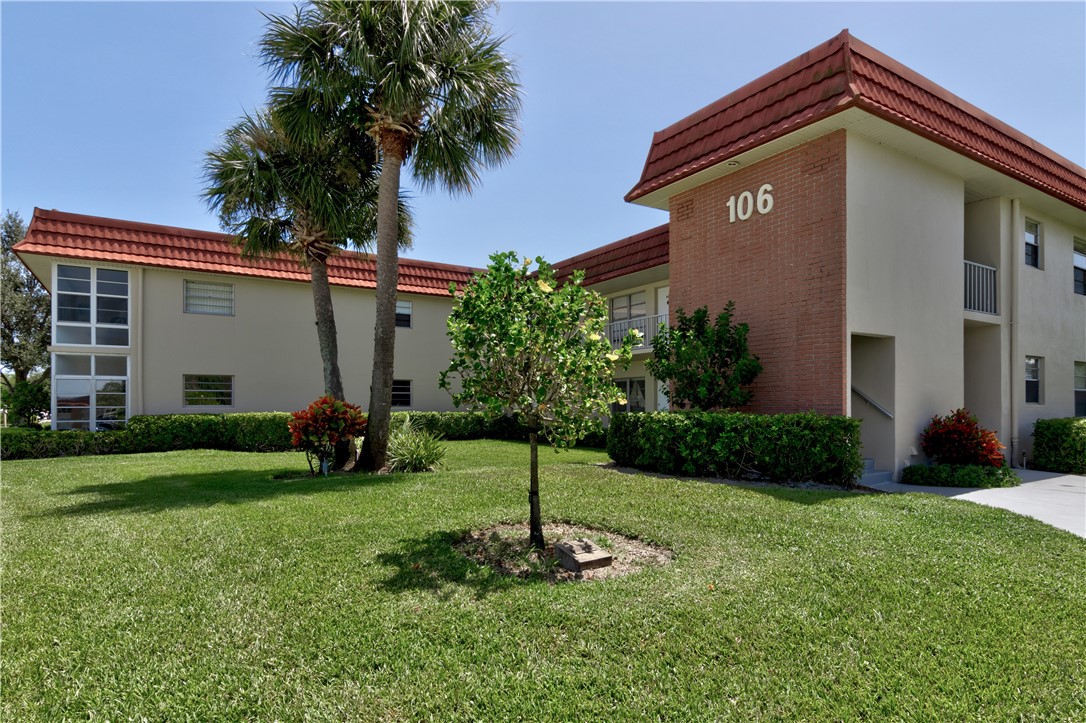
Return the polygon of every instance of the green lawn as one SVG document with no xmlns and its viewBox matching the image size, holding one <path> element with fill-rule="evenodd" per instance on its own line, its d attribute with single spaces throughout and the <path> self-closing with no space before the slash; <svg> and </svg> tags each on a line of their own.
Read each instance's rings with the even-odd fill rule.
<svg viewBox="0 0 1086 723">
<path fill-rule="evenodd" d="M 924 495 L 880 496 L 771 487 L 747 488 L 620 473 L 595 466 L 606 457 L 596 451 L 540 452 L 543 518 L 606 528 L 668 546 L 677 553 L 673 564 L 602 582 L 559 584 L 502 578 L 459 557 L 449 545 L 462 531 L 527 518 L 527 446 L 518 443 L 464 442 L 450 444 L 449 470 L 440 474 L 277 480 L 272 475 L 305 467 L 301 455 L 196 452 L 5 462 L 2 469 L 3 615 L 0 691 L 2 720 L 605 720 L 666 719 L 951 720 L 1086 720 L 1086 541 L 1010 512 Z"/>
</svg>

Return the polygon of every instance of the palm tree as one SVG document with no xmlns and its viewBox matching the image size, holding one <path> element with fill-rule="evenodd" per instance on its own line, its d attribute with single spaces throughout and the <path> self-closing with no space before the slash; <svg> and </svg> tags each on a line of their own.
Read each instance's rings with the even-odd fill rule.
<svg viewBox="0 0 1086 723">
<path fill-rule="evenodd" d="M 276 112 L 266 110 L 244 117 L 226 131 L 219 145 L 205 155 L 205 200 L 218 215 L 223 229 L 235 235 L 244 258 L 289 254 L 310 270 L 319 348 L 322 360 L 325 394 L 344 400 L 343 384 L 338 361 L 338 341 L 327 269 L 327 260 L 347 243 L 365 247 L 376 234 L 376 203 L 377 169 L 373 141 L 356 127 L 323 115 L 312 122 L 321 131 L 304 143 L 292 140 L 285 134 Z M 399 205 L 396 212 L 397 238 L 407 238 L 409 221 L 406 207 Z M 338 456 L 338 467 L 346 461 L 345 447 Z"/>
<path fill-rule="evenodd" d="M 494 38 L 487 14 L 491 3 L 485 0 L 409 0 L 383 1 L 317 0 L 310 7 L 296 10 L 293 16 L 272 16 L 261 44 L 262 55 L 277 79 L 288 85 L 272 92 L 285 110 L 287 132 L 313 137 L 308 108 L 360 103 L 362 124 L 376 143 L 381 166 L 378 195 L 376 319 L 368 430 L 358 468 L 377 471 L 385 466 L 391 406 L 398 265 L 396 238 L 396 209 L 402 165 L 410 158 L 412 175 L 424 190 L 440 185 L 452 193 L 469 193 L 485 167 L 497 165 L 510 158 L 517 142 L 520 99 L 514 66 L 502 51 L 503 38 Z"/>
</svg>

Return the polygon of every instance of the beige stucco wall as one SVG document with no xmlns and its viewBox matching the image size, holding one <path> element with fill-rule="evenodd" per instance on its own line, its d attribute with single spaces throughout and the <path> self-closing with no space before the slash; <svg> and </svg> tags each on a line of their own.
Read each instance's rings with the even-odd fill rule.
<svg viewBox="0 0 1086 723">
<path fill-rule="evenodd" d="M 142 351 L 132 373 L 133 387 L 142 393 L 133 399 L 132 414 L 156 414 L 184 412 L 298 410 L 323 393 L 322 366 L 318 347 L 311 290 L 309 284 L 207 274 L 193 274 L 157 269 L 144 269 L 141 298 L 133 301 L 142 310 L 137 345 Z M 451 308 L 451 299 L 404 294 L 399 299 L 413 301 L 413 328 L 397 329 L 395 378 L 412 380 L 412 409 L 433 410 L 453 409 L 449 395 L 437 387 L 438 374 L 447 366 L 451 351 L 445 332 L 445 321 Z M 371 290 L 332 287 L 338 332 L 339 358 L 347 399 L 367 408 L 373 347 L 374 296 Z M 234 317 L 183 313 L 183 283 L 185 279 L 234 283 Z M 185 374 L 234 375 L 234 407 L 185 407 L 182 403 L 182 379 Z"/>
<path fill-rule="evenodd" d="M 851 133 L 847 140 L 847 324 L 849 334 L 894 337 L 894 456 L 892 469 L 896 471 L 919 458 L 911 457 L 912 448 L 918 448 L 920 432 L 934 414 L 944 414 L 963 404 L 963 271 L 964 183 L 943 171 Z M 850 386 L 855 378 L 851 348 L 849 356 Z M 850 395 L 850 415 L 855 411 L 855 395 Z"/>
<path fill-rule="evenodd" d="M 1013 361 L 1014 395 L 1018 401 L 1018 437 L 1021 450 L 1029 457 L 1032 453 L 1032 430 L 1036 419 L 1074 416 L 1073 373 L 1074 361 L 1086 361 L 1086 296 L 1073 293 L 1073 237 L 1086 238 L 1086 214 L 1083 214 L 1083 225 L 1075 228 L 1023 204 L 1020 215 L 1023 223 L 1026 217 L 1041 224 L 1041 269 L 1025 266 L 1023 240 L 1024 226 L 1014 229 L 1013 262 L 1018 265 L 1018 314 L 1013 333 L 1017 334 L 1017 354 Z M 1025 404 L 1024 364 L 1026 356 L 1043 357 L 1042 403 Z"/>
</svg>

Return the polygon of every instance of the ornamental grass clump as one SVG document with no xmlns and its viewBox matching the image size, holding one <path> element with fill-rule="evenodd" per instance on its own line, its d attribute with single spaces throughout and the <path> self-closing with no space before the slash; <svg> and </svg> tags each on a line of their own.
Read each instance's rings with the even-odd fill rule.
<svg viewBox="0 0 1086 723">
<path fill-rule="evenodd" d="M 417 429 L 409 415 L 404 418 L 402 425 L 390 435 L 388 447 L 388 465 L 391 472 L 429 472 L 441 469 L 446 451 L 442 436 L 424 429 Z"/>
<path fill-rule="evenodd" d="M 311 472 L 315 475 L 319 471 L 326 476 L 334 456 L 337 443 L 363 435 L 367 427 L 367 418 L 358 406 L 326 395 L 314 401 L 303 411 L 293 412 L 289 425 L 294 448 L 305 451 Z"/>
</svg>

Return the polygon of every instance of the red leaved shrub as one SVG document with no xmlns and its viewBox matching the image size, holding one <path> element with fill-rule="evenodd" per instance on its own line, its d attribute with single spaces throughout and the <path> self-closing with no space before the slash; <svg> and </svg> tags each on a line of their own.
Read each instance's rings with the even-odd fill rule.
<svg viewBox="0 0 1086 723">
<path fill-rule="evenodd" d="M 977 417 L 971 414 L 966 409 L 958 409 L 945 417 L 934 416 L 923 432 L 921 441 L 923 450 L 936 464 L 975 465 L 1000 467 L 1005 464 L 1003 453 L 1004 445 L 999 441 L 994 432 L 980 427 Z"/>
<path fill-rule="evenodd" d="M 327 474 L 328 466 L 333 458 L 337 443 L 362 435 L 367 427 L 367 419 L 360 407 L 326 395 L 312 402 L 305 410 L 291 413 L 292 419 L 288 424 L 291 432 L 293 446 L 306 452 L 311 470 L 315 473 L 317 468 Z M 313 463 L 315 458 L 319 465 L 314 470 Z"/>
</svg>

